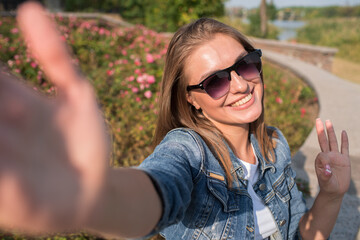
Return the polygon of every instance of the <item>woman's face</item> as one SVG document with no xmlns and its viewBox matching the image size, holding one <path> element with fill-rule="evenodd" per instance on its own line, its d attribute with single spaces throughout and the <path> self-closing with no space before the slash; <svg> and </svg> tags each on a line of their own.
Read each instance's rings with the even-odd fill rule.
<svg viewBox="0 0 360 240">
<path fill-rule="evenodd" d="M 236 126 L 248 127 L 248 124 L 258 119 L 262 112 L 262 105 L 261 101 L 263 93 L 262 81 L 260 77 L 248 81 L 237 75 L 233 70 L 231 73 L 230 90 L 226 95 L 216 100 L 210 97 L 204 90 L 198 89 L 188 92 L 188 102 L 198 109 L 201 108 L 204 115 L 218 127 L 224 133 Z M 185 75 L 188 80 L 188 85 L 194 85 L 198 84 L 208 76 L 215 72 L 232 66 L 240 56 L 245 56 L 247 53 L 243 46 L 233 38 L 223 34 L 216 34 L 213 40 L 208 41 L 196 49 L 188 58 L 185 67 Z"/>
</svg>

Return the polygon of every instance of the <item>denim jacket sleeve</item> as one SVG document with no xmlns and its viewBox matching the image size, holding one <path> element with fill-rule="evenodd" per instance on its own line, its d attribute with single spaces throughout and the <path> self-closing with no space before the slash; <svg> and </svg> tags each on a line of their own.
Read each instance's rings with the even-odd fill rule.
<svg viewBox="0 0 360 240">
<path fill-rule="evenodd" d="M 203 154 L 200 153 L 201 145 L 191 132 L 185 129 L 176 129 L 169 132 L 161 143 L 157 146 L 152 154 L 142 162 L 142 164 L 137 168 L 146 172 L 151 177 L 158 189 L 163 205 L 162 217 L 153 231 L 147 236 L 150 236 L 158 232 L 165 227 L 178 222 L 183 218 L 186 210 L 191 200 L 191 194 L 193 187 L 193 182 L 199 174 L 200 172 Z"/>
</svg>

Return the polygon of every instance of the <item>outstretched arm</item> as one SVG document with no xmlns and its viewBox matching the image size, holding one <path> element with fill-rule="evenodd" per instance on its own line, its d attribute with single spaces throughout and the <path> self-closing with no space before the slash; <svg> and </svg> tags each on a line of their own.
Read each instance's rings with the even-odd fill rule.
<svg viewBox="0 0 360 240">
<path fill-rule="evenodd" d="M 47 76 L 58 89 L 58 98 L 50 100 L 37 94 L 32 90 L 17 81 L 11 76 L 0 73 L 0 228 L 22 230 L 32 233 L 41 233 L 65 230 L 71 228 L 83 227 L 100 233 L 131 237 L 145 235 L 156 225 L 161 213 L 161 202 L 149 178 L 144 172 L 133 169 L 114 170 L 108 167 L 110 146 L 102 114 L 98 108 L 97 100 L 91 85 L 77 70 L 72 64 L 71 57 L 43 8 L 34 2 L 28 2 L 21 6 L 18 12 L 18 22 L 30 50 L 42 67 Z"/>
<path fill-rule="evenodd" d="M 350 168 L 349 149 L 348 137 L 345 131 L 342 132 L 341 137 L 341 150 L 339 151 L 338 143 L 336 137 L 332 123 L 328 119 L 325 123 L 327 132 L 327 137 L 321 120 L 317 118 L 316 126 L 319 143 L 321 150 L 315 160 L 315 168 L 320 188 L 320 192 L 316 198 L 312 207 L 301 219 L 299 225 L 301 235 L 305 239 L 327 239 L 329 236 L 334 226 L 340 209 L 343 197 L 349 187 L 351 174 Z"/>
</svg>

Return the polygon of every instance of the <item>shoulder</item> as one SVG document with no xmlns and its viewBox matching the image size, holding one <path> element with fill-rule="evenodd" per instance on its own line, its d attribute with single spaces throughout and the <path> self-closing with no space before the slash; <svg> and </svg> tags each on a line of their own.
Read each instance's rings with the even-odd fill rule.
<svg viewBox="0 0 360 240">
<path fill-rule="evenodd" d="M 175 128 L 167 133 L 166 135 L 159 145 L 169 142 L 176 143 L 174 142 L 185 144 L 189 143 L 192 144 L 196 143 L 197 144 L 202 144 L 203 141 L 201 137 L 193 130 L 189 128 Z"/>
<path fill-rule="evenodd" d="M 164 138 L 155 148 L 152 154 L 148 157 L 141 163 L 140 168 L 165 168 L 172 169 L 182 167 L 192 169 L 193 175 L 197 175 L 203 164 L 204 160 L 204 142 L 198 134 L 194 131 L 190 129 L 186 128 L 177 128 L 168 132 Z"/>
</svg>

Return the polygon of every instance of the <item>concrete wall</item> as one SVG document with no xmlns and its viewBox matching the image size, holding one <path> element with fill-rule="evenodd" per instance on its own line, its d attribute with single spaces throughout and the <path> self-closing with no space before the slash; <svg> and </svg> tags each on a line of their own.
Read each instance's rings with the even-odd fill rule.
<svg viewBox="0 0 360 240">
<path fill-rule="evenodd" d="M 258 48 L 269 50 L 298 59 L 316 66 L 331 72 L 333 60 L 334 56 L 338 50 L 335 48 L 324 47 L 305 44 L 293 43 L 284 42 L 275 40 L 262 39 L 254 38 L 250 38 L 253 44 Z"/>
</svg>

